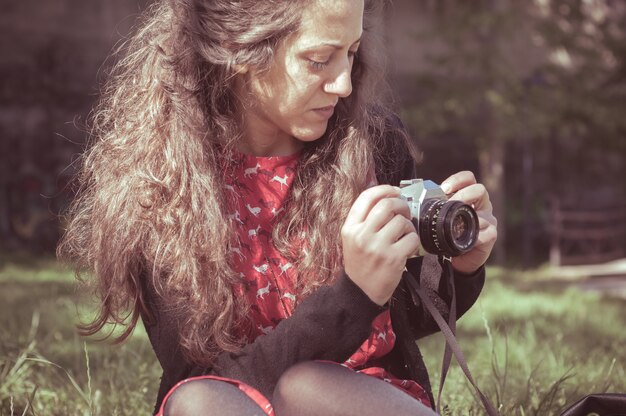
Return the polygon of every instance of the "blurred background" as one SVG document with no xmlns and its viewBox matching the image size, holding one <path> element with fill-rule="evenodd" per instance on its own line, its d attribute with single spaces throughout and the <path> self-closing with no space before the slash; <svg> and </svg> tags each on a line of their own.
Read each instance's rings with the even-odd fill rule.
<svg viewBox="0 0 626 416">
<path fill-rule="evenodd" d="M 477 380 L 505 415 L 551 415 L 588 392 L 626 391 L 626 214 L 626 0 L 394 0 L 386 3 L 381 26 L 388 56 L 388 77 L 393 104 L 423 153 L 419 176 L 439 181 L 460 170 L 472 170 L 488 188 L 499 222 L 499 242 L 490 260 L 489 281 L 478 303 L 461 322 L 459 337 Z M 109 57 L 116 45 L 129 34 L 139 13 L 147 7 L 149 0 L 1 0 L 0 5 L 0 375 L 0 414 L 147 414 L 150 410 L 160 372 L 142 327 L 138 327 L 132 338 L 118 349 L 76 336 L 77 315 L 92 317 L 94 304 L 76 290 L 73 274 L 54 260 L 55 246 L 64 226 L 60 215 L 73 197 L 69 181 L 75 173 L 74 163 L 86 145 L 86 120 L 114 58 Z M 453 367 L 444 396 L 448 414 L 483 414 L 461 374 Z M 436 386 L 443 341 L 435 336 L 420 344 Z"/>
<path fill-rule="evenodd" d="M 423 152 L 421 175 L 439 181 L 459 170 L 472 169 L 489 189 L 501 225 L 497 250 L 492 259 L 494 263 L 528 268 L 551 262 L 555 264 L 596 263 L 623 257 L 626 250 L 626 3 L 620 0 L 444 1 L 395 0 L 386 6 L 383 27 L 388 56 L 389 78 L 396 107 Z M 73 194 L 66 184 L 75 172 L 72 163 L 85 146 L 85 122 L 113 58 L 108 58 L 113 48 L 129 32 L 138 13 L 149 1 L 115 0 L 86 2 L 75 0 L 4 0 L 0 6 L 1 37 L 0 80 L 0 250 L 52 253 L 62 227 L 59 216 Z"/>
<path fill-rule="evenodd" d="M 148 3 L 125 0 L 80 1 L 76 0 L 3 0 L 0 6 L 0 80 L 0 250 L 5 252 L 22 251 L 37 253 L 53 253 L 62 226 L 59 216 L 73 195 L 67 185 L 75 171 L 72 164 L 86 144 L 86 118 L 97 97 L 98 89 L 111 62 L 106 60 L 118 41 L 128 34 L 139 12 Z"/>
</svg>

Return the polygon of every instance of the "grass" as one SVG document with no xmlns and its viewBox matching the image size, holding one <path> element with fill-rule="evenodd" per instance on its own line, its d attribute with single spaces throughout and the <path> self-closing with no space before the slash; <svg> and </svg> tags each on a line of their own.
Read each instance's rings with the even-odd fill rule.
<svg viewBox="0 0 626 416">
<path fill-rule="evenodd" d="M 506 270 L 490 269 L 488 284 L 478 302 L 459 323 L 458 339 L 479 386 L 499 408 L 502 415 L 558 415 L 563 408 L 583 395 L 594 392 L 626 392 L 626 331 L 626 302 L 552 285 L 542 285 L 532 275 Z M 0 259 L 0 415 L 131 415 L 150 414 L 158 385 L 160 370 L 143 329 L 140 325 L 129 341 L 118 346 L 81 339 L 76 335 L 77 305 L 89 312 L 87 300 L 75 291 L 72 273 L 62 268 L 52 259 L 18 257 Z M 442 400 L 443 415 L 480 415 L 485 414 L 458 366 L 453 365 L 447 378 Z M 443 337 L 436 335 L 419 342 L 431 373 L 432 385 L 438 387 L 440 362 L 443 350 Z"/>
<path fill-rule="evenodd" d="M 19 258 L 10 262 L 5 260 L 0 268 L 0 415 L 138 415 L 151 414 L 160 376 L 160 370 L 142 326 L 139 326 L 129 341 L 119 346 L 85 340 L 77 336 L 74 326 L 78 319 L 77 305 L 86 306 L 88 301 L 76 292 L 72 273 L 62 268 L 52 259 L 28 261 Z"/>
<path fill-rule="evenodd" d="M 564 408 L 586 394 L 605 392 L 626 392 L 626 333 L 623 329 L 626 325 L 626 301 L 603 297 L 599 294 L 583 293 L 576 289 L 540 284 L 541 290 L 533 290 L 532 278 L 522 273 L 499 271 L 488 283 L 478 302 L 459 322 L 458 339 L 474 376 L 482 390 L 494 403 L 503 415 L 558 415 Z M 447 377 L 442 402 L 444 415 L 480 415 L 484 413 L 462 371 L 455 365 Z M 438 386 L 443 337 L 436 335 L 423 341 L 423 350 L 434 386 Z"/>
</svg>

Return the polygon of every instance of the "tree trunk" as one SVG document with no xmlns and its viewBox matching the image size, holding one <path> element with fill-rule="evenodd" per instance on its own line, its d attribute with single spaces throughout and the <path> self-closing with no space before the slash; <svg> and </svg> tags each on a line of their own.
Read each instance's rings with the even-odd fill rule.
<svg viewBox="0 0 626 416">
<path fill-rule="evenodd" d="M 504 169 L 505 157 L 505 141 L 497 138 L 496 134 L 488 138 L 488 143 L 479 152 L 480 174 L 480 180 L 488 190 L 493 207 L 493 211 L 498 221 L 498 239 L 494 251 L 491 256 L 490 262 L 494 264 L 503 265 L 506 259 L 505 238 L 505 175 Z"/>
</svg>

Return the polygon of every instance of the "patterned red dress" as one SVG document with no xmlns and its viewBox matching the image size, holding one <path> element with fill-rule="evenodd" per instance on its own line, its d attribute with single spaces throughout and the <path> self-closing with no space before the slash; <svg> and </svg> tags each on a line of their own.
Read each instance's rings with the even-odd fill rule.
<svg viewBox="0 0 626 416">
<path fill-rule="evenodd" d="M 296 271 L 292 264 L 282 257 L 272 243 L 272 227 L 284 212 L 283 203 L 293 179 L 299 155 L 265 157 L 237 154 L 234 161 L 234 175 L 225 178 L 224 188 L 230 197 L 230 209 L 229 218 L 237 224 L 237 243 L 230 247 L 235 269 L 246 283 L 232 288 L 236 296 L 245 296 L 251 306 L 250 312 L 253 325 L 242 334 L 249 342 L 270 331 L 282 320 L 291 316 L 299 300 L 296 294 Z M 391 383 L 430 407 L 428 395 L 420 385 L 411 380 L 400 380 L 380 367 L 367 366 L 371 360 L 385 355 L 393 349 L 395 339 L 388 308 L 372 322 L 371 335 L 348 360 L 340 365 Z M 190 380 L 205 379 L 216 379 L 234 384 L 261 407 L 267 415 L 273 415 L 273 409 L 268 399 L 255 389 L 239 381 L 215 376 L 201 376 L 182 381 L 172 388 L 163 402 L 159 415 L 162 414 L 166 400 L 178 386 Z"/>
</svg>

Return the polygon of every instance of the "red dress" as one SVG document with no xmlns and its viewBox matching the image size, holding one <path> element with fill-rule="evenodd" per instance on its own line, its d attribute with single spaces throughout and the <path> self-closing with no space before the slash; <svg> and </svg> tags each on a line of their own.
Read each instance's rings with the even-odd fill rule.
<svg viewBox="0 0 626 416">
<path fill-rule="evenodd" d="M 299 155 L 266 157 L 238 154 L 234 163 L 234 174 L 225 178 L 224 189 L 229 196 L 230 210 L 228 216 L 237 226 L 238 236 L 231 248 L 234 268 L 246 282 L 232 288 L 236 296 L 245 296 L 251 306 L 250 314 L 253 325 L 242 334 L 250 343 L 258 336 L 268 333 L 282 320 L 290 316 L 299 301 L 295 289 L 297 276 L 295 268 L 279 254 L 272 242 L 272 227 L 284 211 L 283 202 L 293 179 Z M 381 368 L 367 365 L 370 360 L 384 356 L 393 349 L 395 338 L 388 309 L 373 320 L 371 335 L 348 360 L 340 365 L 391 383 L 430 407 L 428 396 L 423 388 L 413 380 L 400 380 Z M 165 402 L 177 386 L 190 380 L 201 379 L 215 379 L 229 382 L 237 386 L 261 407 L 269 415 L 273 415 L 273 409 L 268 399 L 255 389 L 239 381 L 215 376 L 201 376 L 182 381 L 172 388 L 163 402 L 159 414 L 162 414 Z"/>
</svg>

